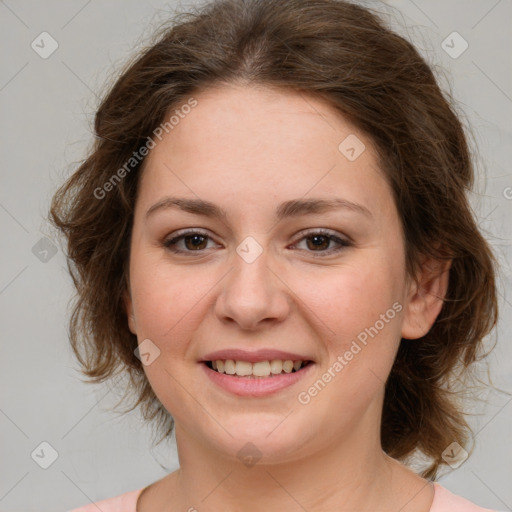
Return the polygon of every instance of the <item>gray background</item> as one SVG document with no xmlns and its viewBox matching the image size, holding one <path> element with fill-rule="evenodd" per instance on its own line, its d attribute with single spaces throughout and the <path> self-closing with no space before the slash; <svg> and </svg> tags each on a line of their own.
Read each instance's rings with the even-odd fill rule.
<svg viewBox="0 0 512 512">
<path fill-rule="evenodd" d="M 27 1 L 0 0 L 0 37 L 3 50 L 0 83 L 2 161 L 0 199 L 0 220 L 2 232 L 0 299 L 2 343 L 0 413 L 0 512 L 62 511 L 141 487 L 158 479 L 178 466 L 173 443 L 150 450 L 150 430 L 142 423 L 138 411 L 122 417 L 108 411 L 120 394 L 112 387 L 83 384 L 67 340 L 68 303 L 73 293 L 63 257 L 44 219 L 52 192 L 82 159 L 91 140 L 91 128 L 95 107 L 108 77 L 141 45 L 152 29 L 177 4 L 160 1 L 110 0 Z M 512 1 L 397 0 L 378 5 L 406 27 L 397 29 L 412 40 L 439 72 L 443 85 L 452 87 L 460 112 L 471 126 L 478 151 L 479 177 L 473 204 L 483 231 L 492 244 L 501 263 L 500 289 L 501 319 L 496 333 L 498 345 L 489 360 L 495 386 L 512 391 L 512 295 L 511 290 L 512 188 L 511 159 L 512 80 L 510 52 L 512 48 Z M 475 452 L 466 463 L 438 480 L 452 491 L 484 506 L 512 511 L 512 396 L 486 389 L 478 394 L 483 401 L 474 407 Z M 44 60 L 30 45 L 46 30 L 59 44 L 57 50 Z M 443 49 L 443 41 L 456 30 L 470 46 L 455 59 Z M 45 470 L 38 465 L 50 461 L 51 449 L 39 446 L 44 440 L 58 452 L 58 459 Z M 461 50 L 463 41 L 448 39 L 452 54 Z M 51 47 L 46 39 L 45 52 Z"/>
</svg>

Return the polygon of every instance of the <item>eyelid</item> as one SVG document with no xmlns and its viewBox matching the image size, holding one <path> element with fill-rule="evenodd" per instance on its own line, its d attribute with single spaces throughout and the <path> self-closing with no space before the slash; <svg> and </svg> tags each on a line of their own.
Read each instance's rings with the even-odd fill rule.
<svg viewBox="0 0 512 512">
<path fill-rule="evenodd" d="M 171 237 L 167 241 L 186 235 L 199 234 L 205 236 L 207 236 L 212 239 L 212 238 L 208 231 L 205 230 L 201 228 L 184 228 L 184 229 L 173 232 Z"/>
<path fill-rule="evenodd" d="M 333 239 L 337 239 L 341 242 L 351 244 L 354 242 L 347 235 L 341 234 L 336 231 L 330 229 L 324 228 L 309 228 L 299 233 L 300 238 L 296 238 L 298 242 L 309 235 L 315 234 L 319 234 L 324 235 Z"/>
</svg>

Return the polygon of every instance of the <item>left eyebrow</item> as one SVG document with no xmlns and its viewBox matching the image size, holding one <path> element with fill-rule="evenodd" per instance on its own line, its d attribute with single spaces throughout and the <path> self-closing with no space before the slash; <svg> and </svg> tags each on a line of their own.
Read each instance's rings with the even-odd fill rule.
<svg viewBox="0 0 512 512">
<path fill-rule="evenodd" d="M 345 199 L 337 198 L 331 198 L 327 199 L 297 199 L 284 202 L 280 204 L 276 211 L 276 216 L 279 221 L 285 218 L 311 214 L 323 213 L 330 210 L 343 209 L 364 215 L 370 218 L 373 218 L 371 211 L 366 207 L 361 204 L 352 202 Z"/>
<path fill-rule="evenodd" d="M 311 214 L 323 213 L 327 211 L 338 209 L 343 209 L 361 214 L 372 219 L 373 216 L 370 210 L 362 204 L 352 202 L 345 199 L 337 198 L 330 198 L 328 199 L 295 199 L 283 202 L 277 207 L 275 215 L 278 221 L 291 217 L 296 217 Z M 146 213 L 146 218 L 158 210 L 172 208 L 177 208 L 190 213 L 200 215 L 227 220 L 227 212 L 216 204 L 200 199 L 181 198 L 168 196 L 162 199 L 150 207 Z"/>
</svg>

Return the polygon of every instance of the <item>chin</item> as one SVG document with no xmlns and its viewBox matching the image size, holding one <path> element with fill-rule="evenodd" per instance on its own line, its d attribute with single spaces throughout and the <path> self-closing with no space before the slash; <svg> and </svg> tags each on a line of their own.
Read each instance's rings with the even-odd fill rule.
<svg viewBox="0 0 512 512">
<path fill-rule="evenodd" d="M 312 431 L 310 422 L 306 422 L 301 426 L 296 423 L 297 419 L 292 412 L 288 418 L 285 414 L 266 414 L 260 412 L 252 414 L 247 414 L 232 419 L 226 423 L 228 431 L 233 437 L 221 428 L 216 430 L 221 436 L 209 439 L 215 449 L 243 462 L 244 456 L 255 457 L 263 464 L 276 464 L 296 458 L 297 452 L 303 452 L 304 445 L 308 440 Z M 203 434 L 211 436 L 212 430 Z"/>
</svg>

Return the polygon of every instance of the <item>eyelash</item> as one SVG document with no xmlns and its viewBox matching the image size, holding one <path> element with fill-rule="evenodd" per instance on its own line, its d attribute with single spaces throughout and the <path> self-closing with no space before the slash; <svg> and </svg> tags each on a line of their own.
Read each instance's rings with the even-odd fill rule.
<svg viewBox="0 0 512 512">
<path fill-rule="evenodd" d="M 333 241 L 339 244 L 338 248 L 322 251 L 307 251 L 316 257 L 324 257 L 341 251 L 346 248 L 351 246 L 352 244 L 349 240 L 345 240 L 338 237 L 328 230 L 320 228 L 306 232 L 298 241 L 299 242 L 305 239 L 310 238 L 314 235 L 320 235 L 329 239 L 329 241 Z M 181 254 L 189 254 L 202 252 L 206 249 L 192 250 L 186 250 L 176 249 L 174 246 L 181 240 L 194 235 L 199 235 L 208 239 L 212 239 L 207 233 L 200 230 L 193 230 L 183 232 L 172 238 L 163 242 L 163 245 L 169 250 L 174 253 Z"/>
</svg>

